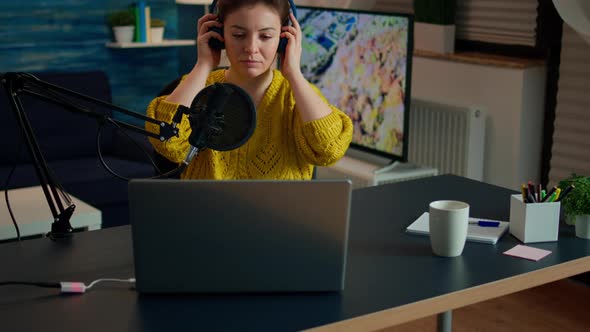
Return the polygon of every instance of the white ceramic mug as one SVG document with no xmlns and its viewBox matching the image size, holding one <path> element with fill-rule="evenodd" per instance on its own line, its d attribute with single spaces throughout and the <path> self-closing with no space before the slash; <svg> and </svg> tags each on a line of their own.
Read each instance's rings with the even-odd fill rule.
<svg viewBox="0 0 590 332">
<path fill-rule="evenodd" d="M 454 257 L 461 255 L 466 241 L 467 235 L 469 212 L 469 205 L 465 202 L 445 200 L 431 202 L 429 206 L 429 226 L 430 240 L 433 253 L 439 256 Z"/>
</svg>

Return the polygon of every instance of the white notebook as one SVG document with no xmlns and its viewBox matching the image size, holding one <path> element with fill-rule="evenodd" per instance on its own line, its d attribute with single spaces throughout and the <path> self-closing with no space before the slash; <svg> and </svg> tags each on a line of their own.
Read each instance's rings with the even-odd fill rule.
<svg viewBox="0 0 590 332">
<path fill-rule="evenodd" d="M 467 237 L 467 241 L 487 243 L 492 244 L 496 244 L 499 239 L 508 229 L 509 223 L 504 221 L 499 221 L 500 223 L 498 227 L 483 227 L 478 225 L 477 222 L 481 220 L 490 221 L 496 221 L 494 220 L 471 217 L 469 219 L 470 223 L 468 227 Z M 429 212 L 424 212 L 420 217 L 407 227 L 406 232 L 414 234 L 427 235 L 429 234 Z M 470 222 L 476 222 L 473 224 Z"/>
</svg>

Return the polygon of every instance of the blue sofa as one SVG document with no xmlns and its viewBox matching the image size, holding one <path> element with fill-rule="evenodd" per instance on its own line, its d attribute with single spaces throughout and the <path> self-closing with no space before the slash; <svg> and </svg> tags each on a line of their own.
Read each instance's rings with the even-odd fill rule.
<svg viewBox="0 0 590 332">
<path fill-rule="evenodd" d="M 127 182 L 112 175 L 100 164 L 97 151 L 98 120 L 83 114 L 68 111 L 62 106 L 56 105 L 28 96 L 22 96 L 23 105 L 43 154 L 57 179 L 68 193 L 101 210 L 103 218 L 103 228 L 128 224 L 128 209 Z M 14 114 L 2 89 L 0 93 L 0 113 L 2 117 L 0 124 L 0 130 L 5 138 L 0 141 L 0 178 L 2 189 L 7 189 L 40 185 L 37 176 Z M 113 126 L 105 126 L 101 132 L 101 150 L 108 167 L 127 178 L 143 178 L 153 176 L 154 170 L 149 160 L 141 150 L 122 133 Z M 101 71 L 89 72 L 59 72 L 31 73 L 39 79 L 106 102 L 111 102 L 111 93 L 108 77 Z M 128 133 L 138 140 L 139 144 L 152 155 L 153 151 L 146 137 L 140 134 Z M 112 110 L 102 108 L 101 113 L 112 116 Z M 9 180 L 8 175 L 16 164 L 15 170 Z"/>
</svg>

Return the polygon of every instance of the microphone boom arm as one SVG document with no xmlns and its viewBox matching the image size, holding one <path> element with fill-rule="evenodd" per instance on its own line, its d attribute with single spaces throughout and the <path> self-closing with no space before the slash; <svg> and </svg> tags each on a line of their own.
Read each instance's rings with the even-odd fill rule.
<svg viewBox="0 0 590 332">
<path fill-rule="evenodd" d="M 134 112 L 104 101 L 63 88 L 41 80 L 27 73 L 7 73 L 0 76 L 0 81 L 4 86 L 10 105 L 16 116 L 20 126 L 30 154 L 34 164 L 36 173 L 54 219 L 51 228 L 50 237 L 68 237 L 73 231 L 69 220 L 73 213 L 75 206 L 50 171 L 35 136 L 29 120 L 25 112 L 19 96 L 23 94 L 48 102 L 59 105 L 71 112 L 78 113 L 95 118 L 99 121 L 106 121 L 115 123 L 119 126 L 150 137 L 163 141 L 178 135 L 178 124 L 183 114 L 188 114 L 189 108 L 180 106 L 171 123 L 162 122 L 142 114 Z M 69 96 L 93 105 L 111 109 L 129 116 L 158 125 L 160 129 L 160 134 L 153 133 L 142 128 L 110 117 L 106 115 L 90 109 L 79 103 L 68 99 Z M 66 201 L 67 206 L 62 202 L 62 198 Z"/>
</svg>

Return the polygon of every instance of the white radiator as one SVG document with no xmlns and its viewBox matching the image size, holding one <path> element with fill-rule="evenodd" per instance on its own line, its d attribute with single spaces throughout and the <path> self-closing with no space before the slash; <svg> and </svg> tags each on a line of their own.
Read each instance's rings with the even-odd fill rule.
<svg viewBox="0 0 590 332">
<path fill-rule="evenodd" d="M 464 176 L 476 180 L 483 180 L 485 132 L 485 113 L 482 109 L 474 107 L 464 107 L 449 105 L 416 99 L 412 99 L 411 104 L 409 134 L 408 161 L 419 165 L 437 168 L 440 174 L 452 174 Z"/>
</svg>

